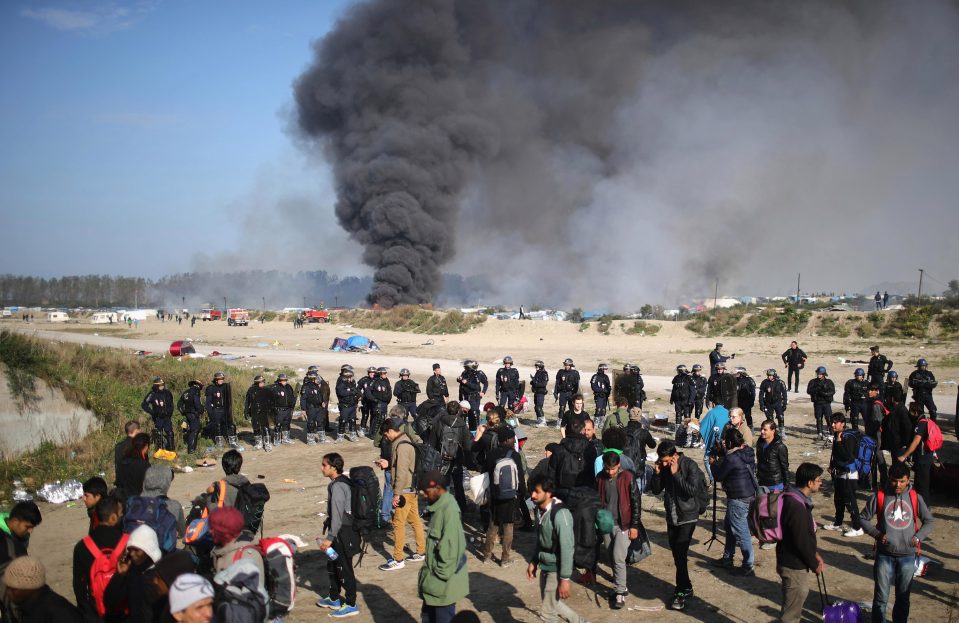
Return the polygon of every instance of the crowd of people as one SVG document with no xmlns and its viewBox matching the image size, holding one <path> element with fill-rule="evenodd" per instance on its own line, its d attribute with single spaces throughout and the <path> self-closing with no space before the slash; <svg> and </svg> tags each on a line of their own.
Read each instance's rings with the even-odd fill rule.
<svg viewBox="0 0 959 623">
<path fill-rule="evenodd" d="M 622 610 L 628 601 L 627 569 L 650 554 L 649 534 L 642 520 L 642 496 L 662 496 L 666 539 L 676 568 L 669 608 L 683 610 L 695 596 L 689 572 L 689 549 L 702 517 L 712 505 L 716 537 L 717 491 L 725 494 L 724 549 L 712 563 L 750 581 L 756 566 L 753 536 L 774 553 L 782 585 L 781 620 L 799 622 L 811 575 L 823 572 L 812 508 L 827 471 L 811 462 L 791 468 L 785 428 L 789 394 L 796 393 L 808 357 L 794 341 L 782 356 L 789 384 L 771 367 L 758 387 L 742 366 L 730 375 L 721 343 L 710 353 L 708 378 L 700 365 L 677 366 L 669 401 L 675 409 L 674 434 L 657 441 L 642 408 L 645 392 L 639 366 L 627 363 L 615 379 L 601 363 L 589 382 L 595 412 L 589 414 L 574 361 L 567 358 L 553 378 L 559 438 L 546 445 L 543 459 L 531 467 L 525 457 L 526 436 L 519 419 L 527 387 L 507 356 L 492 382 L 495 401 L 482 403 L 491 384 L 475 360 L 465 360 L 454 399 L 439 363 L 425 385 L 425 398 L 405 367 L 392 385 L 387 367 L 370 367 L 358 381 L 351 366 L 343 365 L 332 389 L 313 365 L 297 390 L 283 373 L 269 387 L 264 376 L 256 376 L 244 399 L 244 414 L 253 422 L 253 448 L 265 451 L 292 443 L 290 424 L 297 401 L 306 415 L 305 444 L 372 441 L 383 484 L 333 451 L 322 454 L 320 473 L 329 480 L 325 529 L 316 541 L 326 556 L 329 591 L 315 603 L 337 619 L 359 614 L 353 559 L 364 553 L 376 520 L 392 526 L 393 551 L 378 569 L 387 574 L 417 563 L 422 622 L 457 621 L 456 604 L 470 593 L 464 517 L 486 536 L 475 554 L 479 565 L 515 563 L 514 529 L 535 533 L 533 552 L 526 552 L 528 580 L 539 582 L 543 620 L 585 621 L 568 602 L 573 582 L 596 586 L 598 565 L 608 563 L 613 580 L 608 595 L 610 609 Z M 162 379 L 156 378 L 142 405 L 153 421 L 155 444 L 173 450 L 173 402 L 185 418 L 187 452 L 196 452 L 203 413 L 215 444 L 222 449 L 223 476 L 185 506 L 167 496 L 174 474 L 166 464 L 149 464 L 151 437 L 131 421 L 117 450 L 113 488 L 96 476 L 83 484 L 90 531 L 73 549 L 74 606 L 46 586 L 43 565 L 27 553 L 31 530 L 43 520 L 35 503 L 23 501 L 0 519 L 3 620 L 151 621 L 274 620 L 286 616 L 294 601 L 275 577 L 293 576 L 292 556 L 303 543 L 293 535 L 256 539 L 256 532 L 270 496 L 240 474 L 244 458 L 231 411 L 231 389 L 222 372 L 207 386 L 194 379 L 176 402 Z M 876 346 L 866 369 L 857 369 L 844 387 L 841 410 L 833 410 L 837 391 L 825 367 L 819 366 L 805 388 L 813 404 L 817 435 L 831 447 L 828 468 L 835 506 L 833 521 L 822 526 L 852 539 L 866 534 L 875 539 L 873 621 L 884 621 L 891 590 L 895 596 L 893 621 L 907 621 L 915 551 L 933 530 L 928 475 L 942 441 L 932 391 L 937 381 L 921 358 L 905 389 Z M 543 398 L 551 390 L 543 361 L 537 361 L 530 381 L 536 426 L 547 426 Z M 781 504 L 772 538 L 753 522 L 757 500 Z M 703 447 L 702 464 L 682 452 L 686 445 Z M 754 426 L 752 410 L 757 400 L 764 417 Z M 336 400 L 338 418 L 331 422 L 331 401 Z M 863 509 L 858 504 L 861 490 L 868 491 Z"/>
</svg>

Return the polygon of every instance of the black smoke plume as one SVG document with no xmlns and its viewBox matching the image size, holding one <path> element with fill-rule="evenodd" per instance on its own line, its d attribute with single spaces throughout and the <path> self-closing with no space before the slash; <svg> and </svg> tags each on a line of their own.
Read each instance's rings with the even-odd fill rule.
<svg viewBox="0 0 959 623">
<path fill-rule="evenodd" d="M 296 82 L 297 128 L 309 145 L 321 148 L 334 169 L 339 222 L 364 248 L 364 260 L 376 270 L 370 300 L 385 305 L 433 300 L 443 263 L 460 274 L 485 274 L 502 301 L 624 308 L 651 301 L 670 302 L 711 292 L 718 278 L 723 292 L 739 283 L 756 295 L 790 293 L 799 271 L 807 288 L 838 291 L 874 281 L 892 266 L 899 280 L 922 264 L 948 274 L 959 260 L 951 228 L 935 226 L 953 219 L 959 179 L 951 170 L 959 141 L 959 13 L 953 0 L 840 2 L 572 0 L 375 0 L 353 6 L 316 48 L 316 60 Z M 922 232 L 922 252 L 888 240 L 907 221 Z M 884 263 L 850 261 L 873 241 L 884 247 Z"/>
</svg>

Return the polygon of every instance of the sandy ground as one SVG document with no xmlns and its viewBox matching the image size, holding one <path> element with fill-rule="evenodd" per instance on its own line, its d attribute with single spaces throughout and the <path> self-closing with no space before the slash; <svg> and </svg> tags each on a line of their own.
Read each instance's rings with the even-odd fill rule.
<svg viewBox="0 0 959 623">
<path fill-rule="evenodd" d="M 534 359 L 543 358 L 552 374 L 564 356 L 573 356 L 586 378 L 598 361 L 641 363 L 651 399 L 650 412 L 668 412 L 665 391 L 675 363 L 706 363 L 706 354 L 717 340 L 693 337 L 680 325 L 668 322 L 657 337 L 582 334 L 570 323 L 491 321 L 467 334 L 456 336 L 427 336 L 387 332 L 364 332 L 383 346 L 383 352 L 370 355 L 331 353 L 325 350 L 335 336 L 346 336 L 346 328 L 316 325 L 294 331 L 290 325 L 274 323 L 234 329 L 222 323 L 200 323 L 192 330 L 169 323 L 147 322 L 136 332 L 112 332 L 88 326 L 83 330 L 100 332 L 100 336 L 62 331 L 79 328 L 3 323 L 29 331 L 56 328 L 56 335 L 40 332 L 42 337 L 164 352 L 172 338 L 193 337 L 201 353 L 212 350 L 256 357 L 237 360 L 229 371 L 240 377 L 254 373 L 241 368 L 282 364 L 302 367 L 315 362 L 329 378 L 341 363 L 384 365 L 409 368 L 423 382 L 433 361 L 440 361 L 451 378 L 461 357 L 477 357 L 491 376 L 495 369 L 492 361 L 511 353 L 525 377 Z M 654 555 L 629 571 L 630 606 L 653 620 L 772 621 L 778 612 L 779 587 L 774 551 L 757 551 L 757 576 L 746 580 L 705 565 L 708 560 L 720 555 L 720 545 L 704 546 L 710 534 L 710 515 L 703 516 L 690 552 L 691 572 L 697 596 L 683 614 L 662 609 L 671 592 L 674 569 L 666 544 L 662 503 L 651 495 L 644 500 L 644 522 L 654 543 Z M 311 542 L 321 527 L 328 483 L 319 473 L 320 456 L 335 449 L 344 455 L 347 465 L 370 464 L 377 454 L 367 441 L 308 448 L 302 442 L 267 454 L 247 452 L 243 473 L 267 484 L 273 495 L 265 519 L 267 533 L 295 532 Z M 947 619 L 957 599 L 959 544 L 953 537 L 959 518 L 955 499 L 935 495 L 932 501 L 938 526 L 923 551 L 940 564 L 912 586 L 914 620 Z M 474 558 L 469 561 L 471 593 L 458 607 L 478 610 L 483 621 L 536 621 L 540 601 L 536 587 L 526 581 L 523 564 L 504 569 L 494 565 L 481 566 Z M 392 547 L 385 530 L 358 570 L 361 620 L 418 621 L 415 566 L 386 574 L 375 569 Z M 70 596 L 70 559 L 73 545 L 82 537 L 87 523 L 81 507 L 43 506 L 45 522 L 35 530 L 30 550 L 47 564 L 51 586 Z M 819 533 L 831 595 L 858 601 L 872 601 L 872 564 L 862 557 L 873 549 L 869 538 L 846 539 L 831 532 Z M 300 587 L 297 607 L 289 621 L 308 621 L 324 615 L 312 602 L 328 587 L 323 556 L 311 546 L 298 556 Z M 809 433 L 814 430 L 809 400 L 792 394 L 787 423 L 792 467 L 804 459 L 826 465 L 829 451 L 820 451 Z M 837 357 L 862 357 L 870 344 L 864 340 L 819 338 L 798 336 L 813 365 L 828 364 L 839 386 L 852 371 L 838 365 Z M 722 339 L 752 374 L 779 363 L 778 356 L 788 344 L 788 338 Z M 599 593 L 577 586 L 569 604 L 590 621 L 614 621 L 637 613 L 616 614 L 607 607 L 604 594 L 612 584 L 608 566 L 601 565 Z M 900 363 L 923 355 L 930 359 L 941 382 L 958 372 L 935 367 L 937 361 L 956 352 L 951 345 L 927 346 L 881 342 L 887 355 Z M 942 383 L 936 397 L 942 411 L 946 441 L 942 457 L 955 462 L 958 453 L 952 424 L 956 386 Z M 219 475 L 218 469 L 177 475 L 170 495 L 185 503 Z M 531 436 L 527 447 L 529 463 L 539 461 L 545 444 L 558 438 L 556 430 L 527 428 Z M 832 498 L 819 496 L 814 514 L 820 522 L 833 517 Z M 519 532 L 514 547 L 523 558 L 532 552 L 532 535 Z M 479 518 L 469 513 L 463 521 L 475 549 L 482 542 L 474 528 Z M 820 607 L 814 588 L 807 603 L 806 618 L 813 620 Z M 255 343 L 280 341 L 280 347 L 258 348 Z M 912 367 L 896 364 L 904 377 Z M 552 417 L 556 407 L 547 401 L 548 416 Z M 720 525 L 724 499 L 720 493 Z"/>
</svg>

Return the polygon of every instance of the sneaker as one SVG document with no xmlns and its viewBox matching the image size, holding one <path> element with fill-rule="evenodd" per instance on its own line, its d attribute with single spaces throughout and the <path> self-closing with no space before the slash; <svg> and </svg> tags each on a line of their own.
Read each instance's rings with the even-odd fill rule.
<svg viewBox="0 0 959 623">
<path fill-rule="evenodd" d="M 856 530 L 854 529 L 848 529 L 843 534 L 844 537 L 848 537 L 850 538 L 862 536 L 865 532 L 861 529 Z"/>
<path fill-rule="evenodd" d="M 333 600 L 329 598 L 322 598 L 317 601 L 316 604 L 319 607 L 337 610 L 341 608 L 343 604 L 342 604 L 341 600 Z"/>
<path fill-rule="evenodd" d="M 670 605 L 670 608 L 676 610 L 683 610 L 685 607 L 686 596 L 685 592 L 679 591 L 675 593 L 673 600 Z"/>
<path fill-rule="evenodd" d="M 328 616 L 331 618 L 344 618 L 354 616 L 359 614 L 358 606 L 352 606 L 344 604 L 342 607 L 332 612 Z"/>
<path fill-rule="evenodd" d="M 501 568 L 505 568 L 514 565 L 515 561 L 510 559 L 505 559 L 507 560 L 501 560 L 500 565 Z"/>
<path fill-rule="evenodd" d="M 837 531 L 841 532 L 847 529 L 841 524 L 835 525 L 837 524 L 823 524 L 822 529 L 830 531 Z"/>
<path fill-rule="evenodd" d="M 398 561 L 394 559 L 390 559 L 385 563 L 379 565 L 378 569 L 382 571 L 392 571 L 401 569 L 405 567 L 405 561 L 403 560 Z"/>
<path fill-rule="evenodd" d="M 410 562 L 414 563 L 418 562 L 422 562 L 425 560 L 425 556 L 421 554 L 415 553 L 405 558 L 405 562 Z"/>
<path fill-rule="evenodd" d="M 756 575 L 754 567 L 750 566 L 751 567 L 741 567 L 738 574 L 742 577 L 755 577 Z"/>
<path fill-rule="evenodd" d="M 621 609 L 625 607 L 626 598 L 626 594 L 622 593 L 616 593 L 615 597 L 611 606 L 612 610 L 617 610 Z"/>
<path fill-rule="evenodd" d="M 710 560 L 708 564 L 712 566 L 724 568 L 733 568 L 734 563 L 732 558 L 722 557 L 723 558 Z"/>
<path fill-rule="evenodd" d="M 774 543 L 764 543 L 760 545 L 760 549 L 763 550 L 771 550 L 776 548 L 776 544 Z"/>
</svg>

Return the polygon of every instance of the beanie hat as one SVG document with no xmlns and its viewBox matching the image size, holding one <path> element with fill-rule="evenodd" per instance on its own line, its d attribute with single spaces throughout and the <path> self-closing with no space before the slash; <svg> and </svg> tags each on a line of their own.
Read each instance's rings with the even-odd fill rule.
<svg viewBox="0 0 959 623">
<path fill-rule="evenodd" d="M 148 525 L 142 524 L 131 532 L 127 542 L 127 547 L 134 547 L 143 551 L 155 563 L 161 560 L 162 554 L 158 542 L 158 538 L 156 532 Z"/>
<path fill-rule="evenodd" d="M 7 587 L 16 589 L 31 590 L 42 588 L 46 583 L 45 570 L 41 562 L 36 558 L 28 556 L 21 556 L 11 561 L 7 567 L 3 577 Z"/>
<path fill-rule="evenodd" d="M 222 507 L 214 510 L 209 517 L 209 524 L 215 545 L 223 545 L 236 539 L 240 534 L 244 526 L 244 519 L 242 513 L 234 507 Z"/>
<path fill-rule="evenodd" d="M 173 479 L 173 471 L 168 465 L 154 464 L 149 467 L 145 473 L 143 485 L 143 496 L 156 497 L 162 495 L 167 495 Z"/>
<path fill-rule="evenodd" d="M 502 426 L 497 429 L 497 437 L 500 444 L 505 442 L 516 437 L 515 432 L 510 426 Z"/>
<path fill-rule="evenodd" d="M 157 575 L 167 587 L 170 587 L 179 576 L 188 573 L 193 573 L 197 570 L 191 554 L 184 550 L 177 550 L 166 555 L 157 563 L 154 568 Z"/>
<path fill-rule="evenodd" d="M 179 612 L 204 599 L 214 597 L 214 591 L 212 585 L 204 578 L 192 572 L 178 576 L 170 588 L 168 597 L 171 614 Z"/>
</svg>

